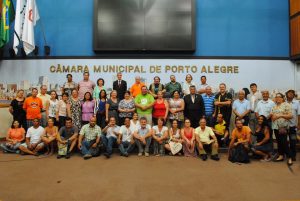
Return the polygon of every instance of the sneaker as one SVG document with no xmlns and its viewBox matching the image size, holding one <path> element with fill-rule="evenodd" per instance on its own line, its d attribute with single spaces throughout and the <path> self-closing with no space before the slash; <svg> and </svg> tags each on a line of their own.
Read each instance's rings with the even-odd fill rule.
<svg viewBox="0 0 300 201">
<path fill-rule="evenodd" d="M 217 154 L 216 155 L 212 155 L 211 158 L 212 160 L 219 161 L 220 159 Z"/>
<path fill-rule="evenodd" d="M 148 157 L 149 157 L 149 153 L 145 152 L 145 156 Z"/>
<path fill-rule="evenodd" d="M 69 159 L 71 155 L 70 153 L 67 153 L 65 156 L 66 159 Z"/>
<path fill-rule="evenodd" d="M 57 159 L 60 159 L 64 156 L 61 155 L 57 155 Z"/>
<path fill-rule="evenodd" d="M 142 156 L 142 153 L 138 153 L 138 156 Z"/>
<path fill-rule="evenodd" d="M 128 153 L 124 153 L 123 155 L 124 157 L 128 157 L 130 155 Z"/>
<path fill-rule="evenodd" d="M 84 160 L 86 160 L 92 158 L 92 155 L 88 154 L 86 154 L 83 156 Z"/>
</svg>

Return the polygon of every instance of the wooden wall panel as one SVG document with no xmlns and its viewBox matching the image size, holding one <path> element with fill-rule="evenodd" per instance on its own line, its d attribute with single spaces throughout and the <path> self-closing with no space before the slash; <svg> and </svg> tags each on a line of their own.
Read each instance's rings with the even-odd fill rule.
<svg viewBox="0 0 300 201">
<path fill-rule="evenodd" d="M 300 12 L 300 0 L 290 0 L 290 16 L 292 16 L 299 12 Z"/>
<path fill-rule="evenodd" d="M 291 46 L 290 44 L 291 50 L 291 56 L 294 56 L 300 54 L 300 16 L 298 16 L 296 17 L 291 19 L 290 22 L 290 26 L 291 42 Z"/>
</svg>

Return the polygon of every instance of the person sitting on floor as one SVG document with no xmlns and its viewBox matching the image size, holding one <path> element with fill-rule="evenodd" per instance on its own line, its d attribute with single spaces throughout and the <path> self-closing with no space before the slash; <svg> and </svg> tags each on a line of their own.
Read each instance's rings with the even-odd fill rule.
<svg viewBox="0 0 300 201">
<path fill-rule="evenodd" d="M 0 145 L 0 148 L 6 153 L 18 153 L 19 151 L 19 147 L 24 140 L 25 138 L 25 132 L 24 128 L 21 127 L 21 125 L 18 120 L 14 120 L 11 127 L 8 131 L 6 138 L 6 142 Z"/>
<path fill-rule="evenodd" d="M 181 155 L 180 151 L 182 150 L 183 145 L 183 139 L 181 135 L 181 131 L 178 127 L 178 121 L 176 120 L 174 120 L 170 129 L 169 130 L 169 139 L 167 144 L 165 144 L 165 149 L 166 149 L 171 152 L 169 154 L 173 156 L 177 155 Z"/>
<path fill-rule="evenodd" d="M 44 144 L 42 141 L 41 137 L 44 132 L 44 128 L 40 126 L 40 120 L 36 118 L 33 121 L 33 126 L 28 129 L 26 136 L 26 142 L 21 144 L 19 148 L 22 152 L 28 154 L 38 156 L 40 151 L 44 148 Z"/>
<path fill-rule="evenodd" d="M 66 159 L 69 159 L 71 155 L 71 153 L 76 145 L 77 141 L 78 133 L 78 127 L 74 125 L 73 124 L 72 118 L 68 117 L 67 117 L 65 121 L 65 126 L 61 127 L 57 136 L 58 149 L 58 153 L 57 158 L 59 159 L 65 156 Z"/>
<path fill-rule="evenodd" d="M 221 147 L 226 145 L 226 140 L 227 142 L 229 133 L 227 128 L 226 123 L 224 119 L 222 114 L 220 112 L 217 116 L 217 119 L 215 124 L 213 128 L 212 129 L 214 132 L 218 141 L 218 145 Z"/>
<path fill-rule="evenodd" d="M 58 131 L 58 127 L 56 126 L 54 126 L 54 120 L 51 118 L 49 118 L 47 123 L 48 125 L 44 130 L 44 132 L 41 138 L 44 143 L 47 150 L 46 155 L 52 155 L 54 152 L 54 144 L 57 137 Z"/>
<path fill-rule="evenodd" d="M 273 147 L 271 135 L 271 129 L 270 129 L 268 121 L 266 117 L 262 115 L 261 114 L 258 118 L 257 127 L 254 135 L 256 136 L 256 143 L 251 149 L 254 153 L 258 155 L 263 157 L 264 158 L 260 161 L 270 161 L 271 159 L 271 152 L 273 151 Z"/>
<path fill-rule="evenodd" d="M 249 161 L 248 153 L 249 151 L 249 146 L 251 142 L 251 131 L 250 127 L 246 126 L 243 126 L 243 122 L 241 119 L 237 118 L 235 121 L 235 126 L 236 126 L 232 132 L 231 139 L 231 141 L 229 145 L 229 157 L 228 159 L 232 162 L 244 163 L 248 163 Z"/>
<path fill-rule="evenodd" d="M 204 161 L 207 160 L 207 154 L 205 150 L 206 149 L 210 147 L 211 149 L 211 159 L 214 160 L 218 161 L 219 160 L 218 153 L 218 144 L 217 139 L 213 131 L 210 127 L 206 126 L 206 119 L 204 118 L 202 118 L 199 123 L 200 125 L 199 127 L 195 129 L 196 139 L 197 144 L 198 146 L 198 150 L 202 160 Z"/>
<path fill-rule="evenodd" d="M 96 119 L 95 117 L 91 117 L 89 123 L 84 125 L 81 129 L 79 135 L 78 145 L 78 149 L 81 150 L 82 155 L 83 153 L 83 158 L 86 160 L 92 157 L 98 156 L 99 154 L 99 147 L 101 132 L 101 128 L 97 125 L 96 124 Z"/>
<path fill-rule="evenodd" d="M 164 119 L 160 117 L 157 121 L 157 125 L 152 127 L 152 137 L 154 141 L 153 140 L 154 155 L 157 156 L 162 156 L 165 154 L 165 150 L 164 146 L 168 137 L 168 129 L 165 125 L 164 127 Z"/>
<path fill-rule="evenodd" d="M 124 123 L 124 125 L 122 125 L 119 131 L 118 139 L 117 142 L 118 143 L 121 156 L 123 156 L 128 157 L 130 152 L 134 149 L 135 145 L 135 143 L 133 137 L 134 130 L 130 127 L 130 118 L 125 118 Z"/>
<path fill-rule="evenodd" d="M 113 147 L 117 140 L 117 138 L 119 131 L 120 127 L 116 125 L 116 121 L 115 117 L 110 117 L 109 120 L 109 124 L 103 129 L 101 137 L 101 140 L 106 150 L 106 151 L 104 154 L 105 157 L 106 155 L 106 158 L 110 158 L 113 152 Z"/>
<path fill-rule="evenodd" d="M 134 138 L 136 143 L 138 147 L 138 152 L 139 150 L 138 156 L 142 156 L 144 152 L 146 157 L 150 156 L 149 155 L 149 149 L 151 142 L 152 137 L 151 139 L 152 134 L 151 127 L 148 123 L 147 125 L 147 120 L 145 117 L 141 117 L 140 120 L 140 125 L 136 131 L 134 133 Z M 145 150 L 145 153 L 144 151 Z"/>
</svg>

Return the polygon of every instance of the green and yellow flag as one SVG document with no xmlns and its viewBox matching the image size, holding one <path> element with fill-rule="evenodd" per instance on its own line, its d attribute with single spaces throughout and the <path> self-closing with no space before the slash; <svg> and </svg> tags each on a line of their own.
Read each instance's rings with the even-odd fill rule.
<svg viewBox="0 0 300 201">
<path fill-rule="evenodd" d="M 0 30 L 0 48 L 2 48 L 9 40 L 9 34 L 10 26 L 11 22 L 13 22 L 15 17 L 15 13 L 12 0 L 3 0 L 1 7 L 1 11 Z"/>
</svg>

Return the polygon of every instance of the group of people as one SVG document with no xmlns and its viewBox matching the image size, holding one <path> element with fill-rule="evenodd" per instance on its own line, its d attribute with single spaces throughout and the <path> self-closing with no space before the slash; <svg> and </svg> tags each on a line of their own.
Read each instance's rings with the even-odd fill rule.
<svg viewBox="0 0 300 201">
<path fill-rule="evenodd" d="M 297 129 L 299 128 L 300 105 L 294 90 L 286 91 L 286 97 L 278 92 L 272 101 L 267 90 L 258 91 L 256 83 L 250 84 L 250 94 L 245 89 L 238 91 L 238 98 L 234 101 L 232 95 L 226 89 L 226 84 L 220 83 L 218 93 L 213 93 L 211 88 L 207 83 L 206 77 L 202 75 L 200 84 L 194 83 L 192 75 L 188 74 L 183 85 L 177 82 L 174 75 L 170 75 L 170 82 L 164 85 L 158 76 L 154 77 L 154 82 L 148 87 L 142 82 L 139 76 L 135 77 L 135 83 L 128 89 L 126 81 L 122 79 L 122 73 L 117 73 L 117 80 L 113 82 L 113 90 L 107 98 L 104 78 L 98 79 L 96 85 L 89 77 L 89 72 L 84 72 L 82 81 L 75 83 L 71 74 L 67 74 L 67 80 L 63 86 L 64 92 L 59 100 L 55 91 L 47 92 L 47 86 L 41 86 L 40 92 L 35 87 L 25 99 L 24 90 L 19 90 L 15 99 L 11 102 L 10 111 L 13 116 L 13 123 L 7 134 L 7 141 L 0 146 L 6 152 L 18 152 L 36 155 L 45 149 L 47 154 L 51 154 L 58 146 L 58 158 L 64 157 L 69 158 L 71 154 L 77 147 L 86 159 L 99 155 L 102 148 L 107 159 L 111 157 L 114 146 L 118 146 L 121 155 L 126 157 L 137 147 L 139 156 L 149 156 L 151 151 L 157 156 L 164 155 L 166 151 L 171 155 L 199 156 L 203 160 L 207 160 L 207 153 L 211 152 L 211 159 L 219 160 L 218 151 L 219 147 L 229 146 L 229 160 L 236 162 L 248 161 L 247 156 L 250 151 L 264 161 L 270 161 L 273 153 L 273 133 L 275 134 L 277 143 L 277 154 L 273 161 L 283 161 L 286 157 L 288 165 L 292 165 L 296 158 Z M 235 125 L 230 133 L 230 124 L 233 113 Z M 242 159 L 240 153 L 244 153 Z"/>
</svg>

